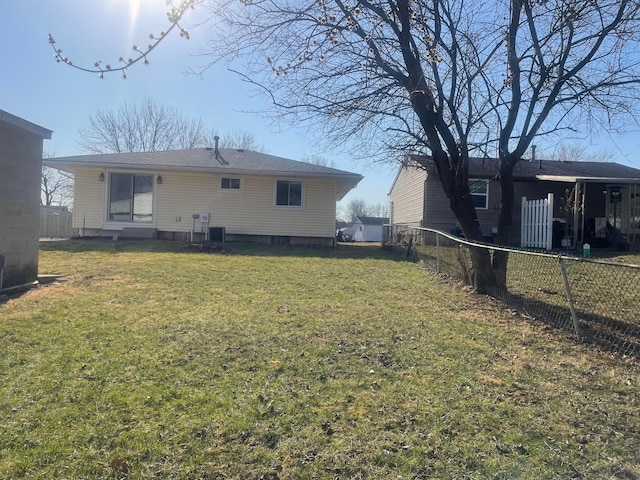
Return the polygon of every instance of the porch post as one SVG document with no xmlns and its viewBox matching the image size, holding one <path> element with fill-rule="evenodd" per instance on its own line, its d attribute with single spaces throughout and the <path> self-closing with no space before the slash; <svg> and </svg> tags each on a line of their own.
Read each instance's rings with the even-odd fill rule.
<svg viewBox="0 0 640 480">
<path fill-rule="evenodd" d="M 580 182 L 576 180 L 574 191 L 573 218 L 573 225 L 574 229 L 573 236 L 572 247 L 575 251 L 577 248 L 578 237 L 579 221 L 579 213 L 580 207 L 579 203 L 580 197 Z"/>
</svg>

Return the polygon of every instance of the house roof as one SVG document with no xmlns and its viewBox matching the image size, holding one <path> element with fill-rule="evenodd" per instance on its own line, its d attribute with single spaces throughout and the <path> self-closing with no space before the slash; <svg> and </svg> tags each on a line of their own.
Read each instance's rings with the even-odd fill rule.
<svg viewBox="0 0 640 480">
<path fill-rule="evenodd" d="M 44 139 L 51 139 L 52 131 L 40 126 L 30 122 L 24 119 L 11 114 L 3 110 L 0 110 L 0 121 L 4 122 L 36 135 Z"/>
<path fill-rule="evenodd" d="M 79 167 L 122 168 L 144 170 L 157 170 L 196 171 L 238 175 L 247 174 L 298 177 L 329 177 L 337 179 L 338 186 L 337 199 L 341 199 L 364 177 L 358 174 L 314 164 L 284 158 L 243 149 L 219 149 L 217 156 L 214 148 L 196 148 L 181 150 L 125 153 L 97 154 L 43 159 L 45 165 L 73 172 Z"/>
<path fill-rule="evenodd" d="M 517 163 L 514 169 L 514 180 L 540 180 L 570 182 L 582 181 L 620 183 L 640 183 L 640 169 L 635 168 L 612 162 L 564 161 L 543 160 L 529 161 L 524 160 Z M 480 178 L 489 179 L 497 177 L 499 169 L 499 159 L 477 158 L 469 158 L 469 177 L 474 178 Z M 426 168 L 429 173 L 436 173 L 435 165 L 429 157 L 409 156 L 409 161 L 418 162 Z"/>
<path fill-rule="evenodd" d="M 388 224 L 389 222 L 389 218 L 387 217 L 377 217 L 361 216 L 357 216 L 354 222 L 355 223 L 358 221 L 363 224 L 366 225 L 381 225 Z"/>
</svg>

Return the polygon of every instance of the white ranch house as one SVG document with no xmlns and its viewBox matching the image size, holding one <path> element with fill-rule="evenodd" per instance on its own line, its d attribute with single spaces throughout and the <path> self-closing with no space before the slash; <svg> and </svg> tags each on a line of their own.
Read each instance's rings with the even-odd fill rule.
<svg viewBox="0 0 640 480">
<path fill-rule="evenodd" d="M 45 159 L 45 165 L 74 173 L 73 226 L 79 236 L 140 237 L 182 240 L 200 240 L 217 237 L 223 232 L 225 240 L 254 241 L 266 243 L 317 244 L 332 245 L 335 241 L 336 202 L 342 199 L 364 177 L 354 173 L 241 149 L 196 148 L 183 150 L 154 152 L 87 155 Z"/>
</svg>

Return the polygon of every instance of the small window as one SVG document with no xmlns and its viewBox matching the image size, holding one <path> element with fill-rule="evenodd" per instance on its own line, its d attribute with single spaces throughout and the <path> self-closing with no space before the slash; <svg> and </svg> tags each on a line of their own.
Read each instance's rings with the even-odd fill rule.
<svg viewBox="0 0 640 480">
<path fill-rule="evenodd" d="M 302 206 L 302 181 L 294 181 L 278 180 L 276 183 L 276 206 L 295 206 L 299 207 Z"/>
<path fill-rule="evenodd" d="M 220 187 L 221 189 L 240 190 L 240 178 L 224 177 L 222 177 L 221 180 Z"/>
<path fill-rule="evenodd" d="M 469 187 L 471 194 L 473 203 L 475 208 L 480 209 L 488 209 L 488 181 L 484 180 L 469 180 Z"/>
</svg>

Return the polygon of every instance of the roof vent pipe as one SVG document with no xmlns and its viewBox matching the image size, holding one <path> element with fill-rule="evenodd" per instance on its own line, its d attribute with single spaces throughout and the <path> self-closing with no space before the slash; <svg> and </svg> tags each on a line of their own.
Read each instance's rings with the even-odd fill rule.
<svg viewBox="0 0 640 480">
<path fill-rule="evenodd" d="M 215 159 L 219 160 L 219 136 L 215 135 L 214 138 L 215 145 L 214 150 Z"/>
<path fill-rule="evenodd" d="M 536 146 L 535 144 L 531 146 L 532 152 L 532 157 L 531 161 L 534 162 L 535 162 L 536 157 L 535 156 L 536 150 Z M 538 170 L 542 168 L 541 160 L 539 160 L 538 166 Z"/>
</svg>

